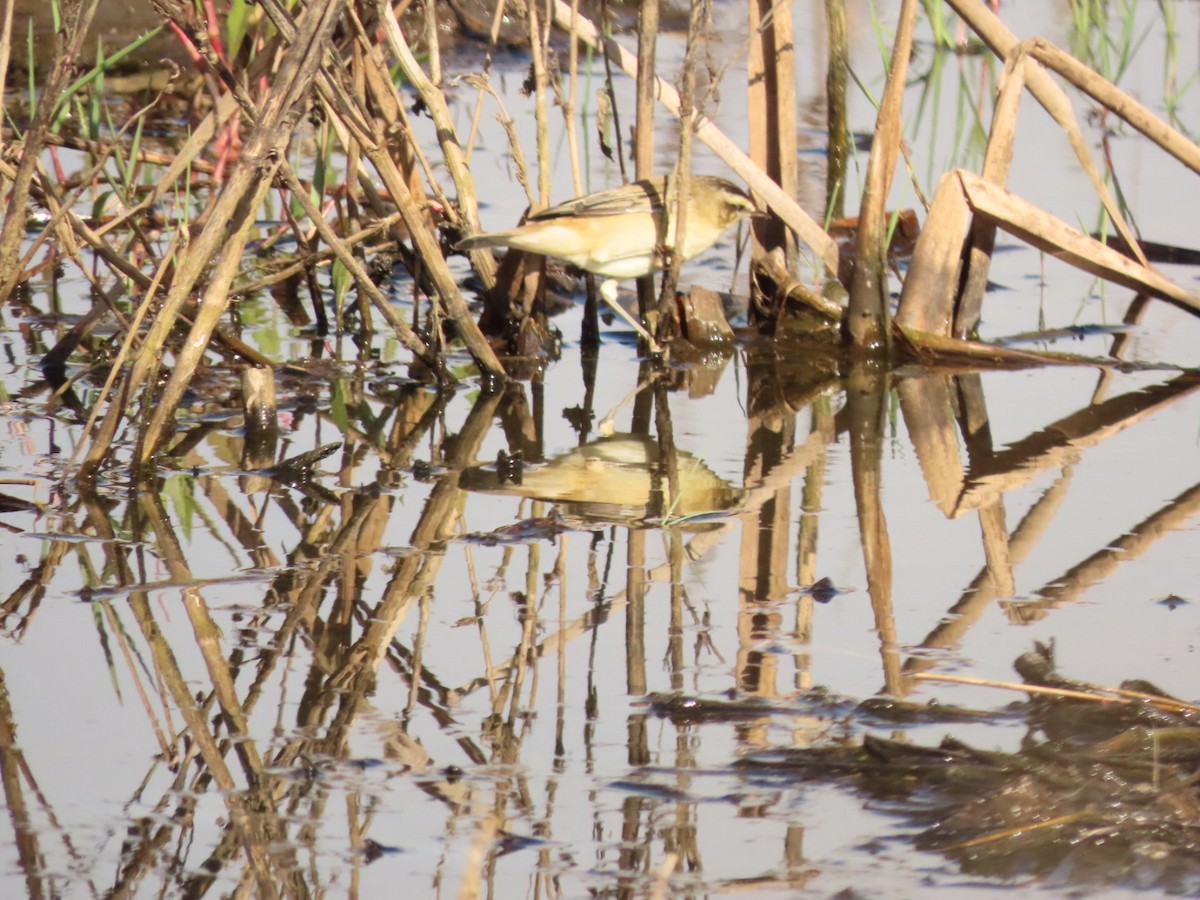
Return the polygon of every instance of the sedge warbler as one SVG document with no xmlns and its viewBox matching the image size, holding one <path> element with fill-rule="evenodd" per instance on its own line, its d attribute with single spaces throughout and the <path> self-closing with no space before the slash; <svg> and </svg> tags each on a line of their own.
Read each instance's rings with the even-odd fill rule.
<svg viewBox="0 0 1200 900">
<path fill-rule="evenodd" d="M 469 237 L 459 243 L 457 249 L 465 251 L 491 247 L 505 247 L 559 259 L 605 278 L 599 294 L 646 338 L 645 330 L 616 303 L 617 280 L 645 276 L 665 267 L 673 249 L 684 262 L 710 247 L 728 227 L 744 216 L 760 214 L 747 194 L 722 177 L 697 175 L 690 178 L 683 246 L 675 248 L 675 197 L 671 197 L 668 177 L 661 176 L 590 194 L 535 213 L 517 228 Z"/>
</svg>

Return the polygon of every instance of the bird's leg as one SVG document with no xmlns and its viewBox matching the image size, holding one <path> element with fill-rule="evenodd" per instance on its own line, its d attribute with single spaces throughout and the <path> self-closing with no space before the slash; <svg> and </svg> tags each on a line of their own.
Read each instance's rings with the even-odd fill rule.
<svg viewBox="0 0 1200 900">
<path fill-rule="evenodd" d="M 610 307 L 613 311 L 635 330 L 647 342 L 650 352 L 655 355 L 661 355 L 663 351 L 661 347 L 644 327 L 628 312 L 618 303 L 617 296 L 618 283 L 616 279 L 604 279 L 599 289 L 600 296 Z"/>
</svg>

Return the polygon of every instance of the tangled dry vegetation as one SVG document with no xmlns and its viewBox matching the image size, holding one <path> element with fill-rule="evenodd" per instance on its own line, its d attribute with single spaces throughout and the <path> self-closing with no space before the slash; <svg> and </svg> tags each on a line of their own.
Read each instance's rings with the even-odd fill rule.
<svg viewBox="0 0 1200 900">
<path fill-rule="evenodd" d="M 842 246 L 796 202 L 795 52 L 789 6 L 750 0 L 748 154 L 705 117 L 696 78 L 700 71 L 706 0 L 687 8 L 688 49 L 678 87 L 657 74 L 653 38 L 659 30 L 657 3 L 639 7 L 635 53 L 595 24 L 605 12 L 555 0 L 543 6 L 503 0 L 473 17 L 459 5 L 395 9 L 383 1 L 231 4 L 226 21 L 199 22 L 189 2 L 154 0 L 154 9 L 191 55 L 195 69 L 120 126 L 87 136 L 62 131 L 62 114 L 86 88 L 76 63 L 98 0 L 67 0 L 48 72 L 19 134 L 7 135 L 0 167 L 7 203 L 0 239 L 0 303 L 7 302 L 34 274 L 66 260 L 94 284 L 93 308 L 43 361 L 47 372 L 61 374 L 66 360 L 89 351 L 84 339 L 106 316 L 115 318 L 125 338 L 106 366 L 105 401 L 93 411 L 81 464 L 85 477 L 115 462 L 114 439 L 123 427 L 136 448 L 132 462 L 139 472 L 169 447 L 175 412 L 197 372 L 214 361 L 266 369 L 280 363 L 245 345 L 224 324 L 232 297 L 297 275 L 308 280 L 318 324 L 329 328 L 313 272 L 331 263 L 336 287 L 357 294 L 361 329 L 390 328 L 412 356 L 415 374 L 441 382 L 455 379 L 446 362 L 447 341 L 459 341 L 488 381 L 521 374 L 524 360 L 545 352 L 544 267 L 513 253 L 499 263 L 486 248 L 469 254 L 485 296 L 481 315 L 468 303 L 445 261 L 456 240 L 478 232 L 477 191 L 466 150 L 473 138 L 457 132 L 449 110 L 437 43 L 446 29 L 484 29 L 485 63 L 466 83 L 478 92 L 475 122 L 491 96 L 488 68 L 499 41 L 525 40 L 538 119 L 533 160 L 514 138 L 510 150 L 534 207 L 549 204 L 548 135 L 564 130 L 577 168 L 580 153 L 575 111 L 580 48 L 590 47 L 638 82 L 633 177 L 652 175 L 654 114 L 680 120 L 679 172 L 685 197 L 693 140 L 701 141 L 739 176 L 773 217 L 755 225 L 751 284 L 753 323 L 764 333 L 822 335 L 848 358 L 946 360 L 985 365 L 1026 365 L 1065 361 L 974 342 L 997 227 L 1101 277 L 1196 313 L 1200 302 L 1151 267 L 1083 140 L 1064 86 L 1082 92 L 1195 171 L 1200 171 L 1200 148 L 1112 84 L 1042 39 L 1019 41 L 980 0 L 948 0 L 947 4 L 1005 65 L 981 173 L 956 170 L 943 175 L 914 246 L 896 313 L 889 302 L 889 236 L 896 222 L 884 206 L 901 151 L 901 111 L 918 1 L 902 3 L 853 238 Z M 1005 190 L 1021 94 L 1027 91 L 1054 117 L 1069 138 L 1119 237 L 1103 244 Z M 670 353 L 698 334 L 726 334 L 714 305 L 699 294 L 680 304 L 675 292 L 676 266 L 660 286 L 640 285 L 640 318 Z M 830 1 L 830 210 L 841 205 L 846 152 L 844 22 Z M 267 277 L 250 272 L 246 243 L 270 194 L 285 211 L 302 252 Z M 190 79 L 197 119 L 173 156 L 150 152 L 141 143 L 143 127 L 169 92 Z M 377 285 L 366 254 L 386 246 L 410 273 L 429 313 L 404 319 Z M 320 154 L 311 172 L 297 171 L 289 146 L 304 117 L 316 122 L 326 150 L 345 156 L 344 180 L 327 184 Z M 90 167 L 66 183 L 45 169 L 42 150 L 61 143 L 87 151 Z M 107 219 L 87 219 L 75 209 L 86 184 L 108 177 L 120 201 Z M 414 136 L 412 102 L 397 90 L 393 64 L 436 127 L 438 147 L 422 147 Z M 172 228 L 149 220 L 168 199 L 185 212 Z M 145 189 L 127 173 L 153 162 L 160 175 Z M 32 208 L 44 207 L 49 219 L 31 239 L 25 223 Z M 596 338 L 593 299 L 583 339 Z M 6 64 L 13 32 L 9 21 L 0 54 Z"/>
</svg>

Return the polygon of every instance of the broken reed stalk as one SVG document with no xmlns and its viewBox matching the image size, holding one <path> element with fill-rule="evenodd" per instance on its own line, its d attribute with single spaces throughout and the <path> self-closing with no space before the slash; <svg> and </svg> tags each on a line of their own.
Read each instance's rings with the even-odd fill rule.
<svg viewBox="0 0 1200 900">
<path fill-rule="evenodd" d="M 979 4 L 968 8 L 977 18 L 970 23 L 989 45 L 1007 54 L 1000 96 L 996 104 L 982 178 L 960 170 L 944 175 L 909 267 L 896 322 L 914 342 L 925 343 L 954 334 L 961 340 L 976 329 L 997 226 L 1087 272 L 1171 302 L 1191 313 L 1200 311 L 1200 298 L 1181 289 L 1151 269 L 1139 245 L 1125 236 L 1130 232 L 1095 165 L 1066 96 L 1042 66 L 1049 67 L 1195 171 L 1200 171 L 1200 149 L 1105 79 L 1041 38 L 1018 42 Z M 1135 258 L 1122 255 L 1004 190 L 1012 153 L 1019 97 L 1026 86 L 1063 129 L 1106 210 Z M 958 297 L 962 248 L 966 239 L 968 248 L 965 286 Z"/>
<path fill-rule="evenodd" d="M 869 158 L 859 216 L 859 226 L 856 238 L 854 275 L 849 289 L 849 302 L 844 329 L 851 345 L 856 351 L 890 353 L 891 337 L 887 269 L 887 242 L 888 220 L 886 206 L 902 138 L 901 114 L 918 0 L 904 0 L 900 11 L 884 94 L 881 101 Z"/>
<path fill-rule="evenodd" d="M 750 187 L 817 255 L 827 272 L 836 275 L 838 263 L 838 246 L 822 227 L 765 173 L 727 136 L 710 119 L 700 116 L 696 125 L 696 137 L 704 143 Z M 637 74 L 636 58 L 613 38 L 603 38 L 593 22 L 581 16 L 576 20 L 579 38 L 602 53 L 632 77 Z M 678 118 L 680 113 L 678 92 L 662 78 L 655 78 L 655 95 L 666 109 Z M 557 27 L 565 29 L 571 22 L 570 6 L 563 0 L 553 0 L 554 20 Z"/>
<path fill-rule="evenodd" d="M 1002 187 L 1006 184 L 1012 162 L 1019 102 L 1023 95 L 1024 79 L 1019 57 L 1011 54 L 1003 67 L 981 174 L 984 179 Z M 960 339 L 970 337 L 978 328 L 991 257 L 995 242 L 996 225 L 977 217 L 972 221 L 966 260 L 966 278 L 961 280 L 961 294 L 953 314 L 953 334 Z"/>
<path fill-rule="evenodd" d="M 549 75 L 548 66 L 550 22 L 546 21 L 544 28 L 538 16 L 537 1 L 525 3 L 531 61 L 535 122 L 537 170 L 537 209 L 548 208 L 552 203 L 548 97 Z M 544 313 L 545 271 L 544 259 L 539 261 L 535 276 L 523 292 L 519 329 L 534 320 L 537 333 L 545 334 L 547 330 Z"/>
<path fill-rule="evenodd" d="M 13 177 L 3 223 L 0 227 L 0 309 L 24 277 L 21 262 L 21 243 L 25 235 L 26 210 L 38 163 L 48 133 L 54 123 L 62 95 L 73 73 L 76 58 L 88 31 L 98 0 L 67 0 L 61 4 L 62 27 L 56 33 L 53 65 L 42 86 L 30 123 L 23 136 L 23 149 Z M 11 8 L 5 18 L 11 18 Z"/>
<path fill-rule="evenodd" d="M 936 192 L 929 219 L 915 248 L 901 297 L 896 323 L 913 343 L 944 352 L 954 348 L 942 345 L 948 338 L 961 258 L 961 249 L 973 215 L 1074 266 L 1099 277 L 1168 302 L 1194 315 L 1200 315 L 1200 298 L 1178 287 L 1164 276 L 1070 226 L 1023 199 L 968 171 L 956 170 L 944 175 Z M 975 345 L 962 341 L 964 351 Z"/>
</svg>

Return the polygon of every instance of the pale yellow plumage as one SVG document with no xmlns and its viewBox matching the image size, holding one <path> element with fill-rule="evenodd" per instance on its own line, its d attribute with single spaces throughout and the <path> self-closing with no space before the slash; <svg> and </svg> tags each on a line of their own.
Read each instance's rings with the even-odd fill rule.
<svg viewBox="0 0 1200 900">
<path fill-rule="evenodd" d="M 675 242 L 674 215 L 663 215 L 668 205 L 666 177 L 659 177 L 580 197 L 531 215 L 523 225 L 511 230 L 484 234 L 466 239 L 459 244 L 461 251 L 487 247 L 508 247 L 564 260 L 587 271 L 617 279 L 640 277 L 663 267 L 666 253 Z M 756 212 L 751 199 L 727 180 L 712 176 L 695 176 L 691 179 L 684 247 L 680 251 L 681 260 L 687 260 L 711 246 L 725 229 L 742 217 Z"/>
<path fill-rule="evenodd" d="M 670 180 L 662 176 L 579 197 L 529 216 L 525 223 L 511 230 L 478 235 L 462 240 L 457 249 L 465 251 L 491 247 L 505 247 L 559 259 L 608 279 L 601 285 L 601 296 L 656 348 L 648 333 L 616 303 L 616 280 L 646 276 L 664 267 L 675 244 L 674 197 L 669 196 Z M 683 246 L 676 251 L 684 262 L 709 248 L 729 226 L 744 216 L 757 214 L 751 198 L 727 180 L 712 176 L 693 176 L 690 181 Z"/>
</svg>

